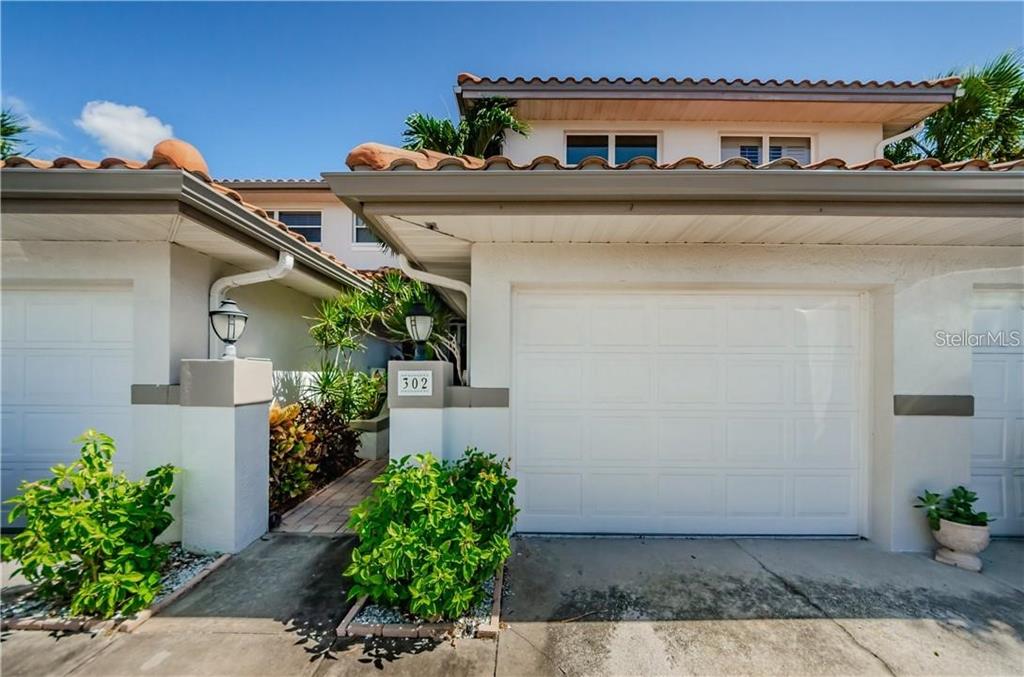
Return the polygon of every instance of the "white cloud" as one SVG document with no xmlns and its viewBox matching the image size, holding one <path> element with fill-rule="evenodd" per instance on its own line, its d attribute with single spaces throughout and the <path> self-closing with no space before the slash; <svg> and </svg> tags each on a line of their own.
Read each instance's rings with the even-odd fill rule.
<svg viewBox="0 0 1024 677">
<path fill-rule="evenodd" d="M 64 138 L 59 132 L 31 114 L 29 107 L 23 100 L 15 96 L 6 95 L 2 97 L 3 101 L 3 107 L 8 108 L 17 115 L 22 118 L 24 124 L 28 126 L 31 133 L 59 139 Z"/>
<path fill-rule="evenodd" d="M 145 160 L 149 158 L 153 147 L 156 143 L 173 136 L 173 128 L 139 106 L 125 105 L 108 101 L 90 101 L 84 106 L 79 119 L 75 120 L 75 125 L 97 140 L 106 153 L 131 159 Z"/>
</svg>

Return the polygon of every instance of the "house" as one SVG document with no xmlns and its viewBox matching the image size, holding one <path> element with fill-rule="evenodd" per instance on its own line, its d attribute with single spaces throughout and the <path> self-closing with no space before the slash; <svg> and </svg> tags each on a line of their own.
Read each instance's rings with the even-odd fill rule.
<svg viewBox="0 0 1024 677">
<path fill-rule="evenodd" d="M 382 244 L 362 220 L 334 196 L 326 182 L 318 179 L 219 179 L 218 184 L 235 191 L 246 201 L 265 210 L 269 216 L 288 226 L 291 231 L 301 234 L 309 242 L 317 244 L 325 251 L 334 255 L 348 266 L 372 276 L 373 271 L 397 266 L 396 257 L 385 249 Z M 383 368 L 397 350 L 383 341 L 368 337 L 364 342 L 364 351 L 353 353 L 351 365 L 357 369 Z"/>
<path fill-rule="evenodd" d="M 1024 467 L 1020 333 L 1024 292 L 1024 160 L 999 164 L 976 160 L 945 165 L 931 158 L 898 166 L 882 158 L 884 146 L 917 131 L 916 124 L 957 97 L 958 79 L 906 82 L 565 78 L 486 78 L 463 73 L 455 90 L 461 112 L 485 97 L 508 97 L 534 131 L 527 138 L 509 133 L 501 158 L 456 157 L 367 143 L 351 150 L 347 171 L 323 174 L 331 189 L 412 268 L 464 301 L 469 329 L 469 389 L 446 388 L 443 397 L 404 397 L 392 387 L 392 456 L 432 449 L 451 457 L 469 443 L 509 456 L 517 482 L 520 532 L 862 536 L 892 550 L 924 549 L 931 539 L 913 498 L 924 490 L 967 484 L 980 491 L 997 533 L 1020 534 L 1024 528 Z"/>
<path fill-rule="evenodd" d="M 50 465 L 77 457 L 72 440 L 90 427 L 112 435 L 118 443 L 118 464 L 136 478 L 157 464 L 170 462 L 183 468 L 175 511 L 178 518 L 166 536 L 203 549 L 234 551 L 264 533 L 267 523 L 267 407 L 272 395 L 271 370 L 306 370 L 317 358 L 305 318 L 315 313 L 316 302 L 350 288 L 370 288 L 369 279 L 222 184 L 215 183 L 199 151 L 183 141 L 168 140 L 156 145 L 147 163 L 109 157 L 99 162 L 63 157 L 50 162 L 26 158 L 9 159 L 2 169 L 3 441 L 3 497 L 11 496 L 20 481 L 45 476 Z M 208 314 L 227 295 L 249 316 L 237 355 L 261 360 L 218 360 L 224 348 L 211 332 Z"/>
</svg>

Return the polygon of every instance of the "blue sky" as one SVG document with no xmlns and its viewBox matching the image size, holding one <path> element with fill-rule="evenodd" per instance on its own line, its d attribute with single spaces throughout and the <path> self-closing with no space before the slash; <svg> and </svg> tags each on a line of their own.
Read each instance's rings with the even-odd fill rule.
<svg viewBox="0 0 1024 677">
<path fill-rule="evenodd" d="M 168 130 L 199 147 L 216 177 L 316 177 L 322 171 L 343 169 L 346 152 L 363 140 L 399 144 L 404 116 L 415 110 L 442 115 L 456 113 L 452 90 L 458 71 L 490 75 L 703 76 L 782 78 L 925 79 L 945 70 L 986 61 L 1006 49 L 1021 47 L 1024 3 L 658 3 L 480 4 L 458 3 L 2 3 L 2 92 L 5 104 L 27 115 L 36 127 L 30 139 L 38 158 L 63 154 L 96 159 L 112 154 L 149 156 L 143 150 Z"/>
</svg>

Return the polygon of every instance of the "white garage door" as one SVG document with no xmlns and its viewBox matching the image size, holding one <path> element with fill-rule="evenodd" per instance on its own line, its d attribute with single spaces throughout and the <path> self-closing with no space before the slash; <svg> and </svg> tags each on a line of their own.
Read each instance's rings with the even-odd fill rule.
<svg viewBox="0 0 1024 677">
<path fill-rule="evenodd" d="M 1014 345 L 1012 331 L 1019 337 L 1024 328 L 1024 292 L 997 292 L 979 292 L 976 296 L 973 329 L 976 335 L 991 333 L 995 341 L 987 345 L 981 344 L 973 349 L 973 390 L 975 397 L 975 411 L 972 452 L 972 487 L 979 495 L 978 510 L 985 510 L 997 520 L 990 527 L 994 535 L 1024 535 L 1024 351 L 1018 342 Z"/>
<path fill-rule="evenodd" d="M 4 500 L 13 494 L 21 480 L 48 477 L 48 468 L 57 462 L 67 462 L 78 455 L 73 440 L 89 427 L 108 433 L 121 443 L 118 455 L 119 466 L 126 466 L 131 429 L 130 410 L 132 316 L 131 293 L 120 290 L 83 291 L 62 289 L 3 290 L 2 365 L 2 492 Z"/>
<path fill-rule="evenodd" d="M 517 293 L 514 323 L 514 468 L 519 481 L 520 531 L 532 532 L 727 534 L 858 534 L 860 506 L 859 299 L 854 295 L 719 293 Z"/>
</svg>

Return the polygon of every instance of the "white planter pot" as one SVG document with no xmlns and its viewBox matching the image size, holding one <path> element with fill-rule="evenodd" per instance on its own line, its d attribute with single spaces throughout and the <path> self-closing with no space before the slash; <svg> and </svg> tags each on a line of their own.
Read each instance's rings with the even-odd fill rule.
<svg viewBox="0 0 1024 677">
<path fill-rule="evenodd" d="M 982 568 L 982 560 L 976 556 L 990 544 L 990 531 L 988 526 L 978 526 L 966 525 L 940 519 L 940 528 L 932 532 L 936 540 L 942 547 L 938 549 L 935 555 L 935 559 L 940 562 L 975 572 L 980 572 Z"/>
</svg>

